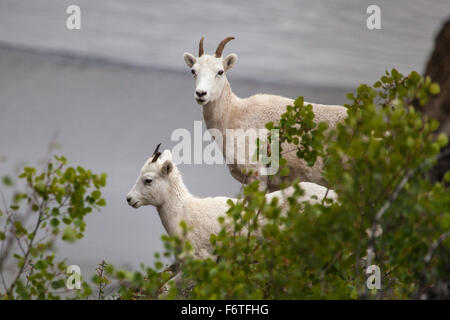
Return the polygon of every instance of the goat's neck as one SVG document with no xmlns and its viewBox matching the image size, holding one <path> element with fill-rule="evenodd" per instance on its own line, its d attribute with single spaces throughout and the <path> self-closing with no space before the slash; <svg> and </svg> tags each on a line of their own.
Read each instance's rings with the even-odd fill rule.
<svg viewBox="0 0 450 320">
<path fill-rule="evenodd" d="M 186 220 L 186 215 L 187 213 L 184 208 L 186 200 L 192 196 L 187 189 L 182 180 L 181 175 L 177 172 L 172 172 L 169 182 L 170 182 L 170 191 L 167 196 L 167 197 L 162 205 L 157 207 L 158 212 L 163 225 L 166 231 L 169 235 L 173 235 L 177 234 L 180 229 L 179 223 L 183 220 Z"/>
<path fill-rule="evenodd" d="M 224 130 L 227 129 L 224 124 L 225 115 L 229 113 L 229 110 L 238 105 L 237 103 L 239 99 L 232 91 L 230 84 L 226 78 L 225 80 L 225 84 L 220 96 L 218 99 L 203 106 L 203 114 L 207 129 L 217 129 L 224 133 Z"/>
</svg>

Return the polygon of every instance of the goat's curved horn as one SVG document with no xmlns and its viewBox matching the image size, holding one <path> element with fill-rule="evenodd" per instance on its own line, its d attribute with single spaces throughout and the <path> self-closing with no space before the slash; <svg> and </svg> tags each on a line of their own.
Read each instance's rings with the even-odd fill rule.
<svg viewBox="0 0 450 320">
<path fill-rule="evenodd" d="M 198 57 L 200 57 L 204 54 L 204 50 L 203 45 L 204 37 L 202 37 L 199 44 L 199 52 Z"/>
<path fill-rule="evenodd" d="M 228 37 L 221 41 L 216 50 L 215 55 L 218 58 L 222 56 L 222 53 L 225 46 L 228 42 L 236 38 L 233 37 Z"/>
</svg>

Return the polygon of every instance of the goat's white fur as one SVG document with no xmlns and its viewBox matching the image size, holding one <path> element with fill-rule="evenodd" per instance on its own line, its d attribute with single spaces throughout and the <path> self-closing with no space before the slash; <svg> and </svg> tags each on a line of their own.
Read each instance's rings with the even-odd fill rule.
<svg viewBox="0 0 450 320">
<path fill-rule="evenodd" d="M 196 57 L 189 53 L 184 53 L 184 59 L 187 65 L 193 72 L 195 79 L 194 97 L 198 104 L 202 105 L 204 119 L 208 129 L 216 129 L 221 132 L 223 137 L 221 149 L 226 156 L 226 129 L 258 129 L 265 128 L 265 124 L 269 122 L 278 123 L 281 116 L 286 110 L 286 105 L 293 105 L 293 100 L 282 96 L 263 94 L 257 94 L 247 98 L 239 98 L 234 94 L 226 77 L 226 72 L 230 70 L 237 60 L 237 54 L 230 54 L 224 58 L 206 54 Z M 319 158 L 313 167 L 309 167 L 305 162 L 298 159 L 293 145 L 283 145 L 283 156 L 287 161 L 287 165 L 290 170 L 290 174 L 285 181 L 291 182 L 298 178 L 302 181 L 307 181 L 325 185 L 326 183 L 322 175 L 323 160 Z M 234 158 L 234 162 L 228 165 L 231 173 L 234 178 L 243 183 L 248 183 L 255 179 L 259 180 L 262 188 L 267 187 L 269 191 L 279 190 L 281 179 L 269 179 L 265 176 L 247 176 L 250 171 L 257 172 L 259 166 L 251 164 L 239 164 Z M 340 121 L 347 116 L 347 110 L 344 106 L 332 105 L 326 105 L 311 103 L 315 117 L 314 122 L 325 121 L 331 129 Z"/>
<path fill-rule="evenodd" d="M 219 233 L 221 227 L 217 218 L 224 216 L 229 207 L 227 203 L 228 197 L 217 197 L 199 198 L 190 193 L 183 182 L 182 177 L 178 169 L 171 161 L 172 157 L 169 150 L 165 150 L 156 162 L 152 162 L 152 157 L 147 160 L 141 170 L 136 183 L 127 195 L 128 203 L 135 208 L 146 205 L 152 205 L 156 207 L 163 225 L 168 234 L 181 236 L 180 222 L 185 221 L 186 225 L 191 228 L 187 235 L 187 239 L 193 247 L 195 256 L 203 259 L 211 256 L 212 248 L 210 242 L 210 235 Z M 297 200 L 301 202 L 306 201 L 313 203 L 321 202 L 325 196 L 329 199 L 337 200 L 335 192 L 326 188 L 313 183 L 303 182 L 299 186 L 306 192 Z M 275 197 L 279 198 L 281 205 L 287 204 L 284 199 L 293 194 L 294 188 L 290 188 L 266 194 L 268 201 Z"/>
</svg>

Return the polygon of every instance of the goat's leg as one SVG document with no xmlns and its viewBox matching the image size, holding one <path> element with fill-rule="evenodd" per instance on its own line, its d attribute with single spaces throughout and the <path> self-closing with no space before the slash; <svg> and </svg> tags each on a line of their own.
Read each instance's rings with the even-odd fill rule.
<svg viewBox="0 0 450 320">
<path fill-rule="evenodd" d="M 183 275 L 182 271 L 180 271 L 160 288 L 161 292 L 158 297 L 158 299 L 165 299 L 167 298 L 171 288 L 172 288 L 172 284 L 178 288 L 179 295 L 180 294 L 185 297 L 195 284 L 194 282 L 190 282 L 186 285 L 187 284 L 183 282 Z"/>
<path fill-rule="evenodd" d="M 173 284 L 178 285 L 181 281 L 182 277 L 182 273 L 183 272 L 179 271 L 160 288 L 161 293 L 158 295 L 158 299 L 165 299 L 167 298 L 171 288 L 172 286 L 172 281 L 173 283 Z"/>
</svg>

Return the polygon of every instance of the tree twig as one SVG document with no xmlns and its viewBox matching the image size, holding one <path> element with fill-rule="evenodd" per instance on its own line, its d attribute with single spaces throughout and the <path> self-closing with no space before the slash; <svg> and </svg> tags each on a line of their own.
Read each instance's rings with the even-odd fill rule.
<svg viewBox="0 0 450 320">
<path fill-rule="evenodd" d="M 370 266 L 372 262 L 372 258 L 375 257 L 375 237 L 376 229 L 379 224 L 382 217 L 395 201 L 398 197 L 401 191 L 412 176 L 413 176 L 419 171 L 431 162 L 435 160 L 438 160 L 443 157 L 450 153 L 450 149 L 448 151 L 441 153 L 435 157 L 426 160 L 412 171 L 408 171 L 399 183 L 392 194 L 388 201 L 386 201 L 376 214 L 373 222 L 371 228 L 371 232 L 369 237 L 368 260 L 368 265 Z"/>
</svg>

